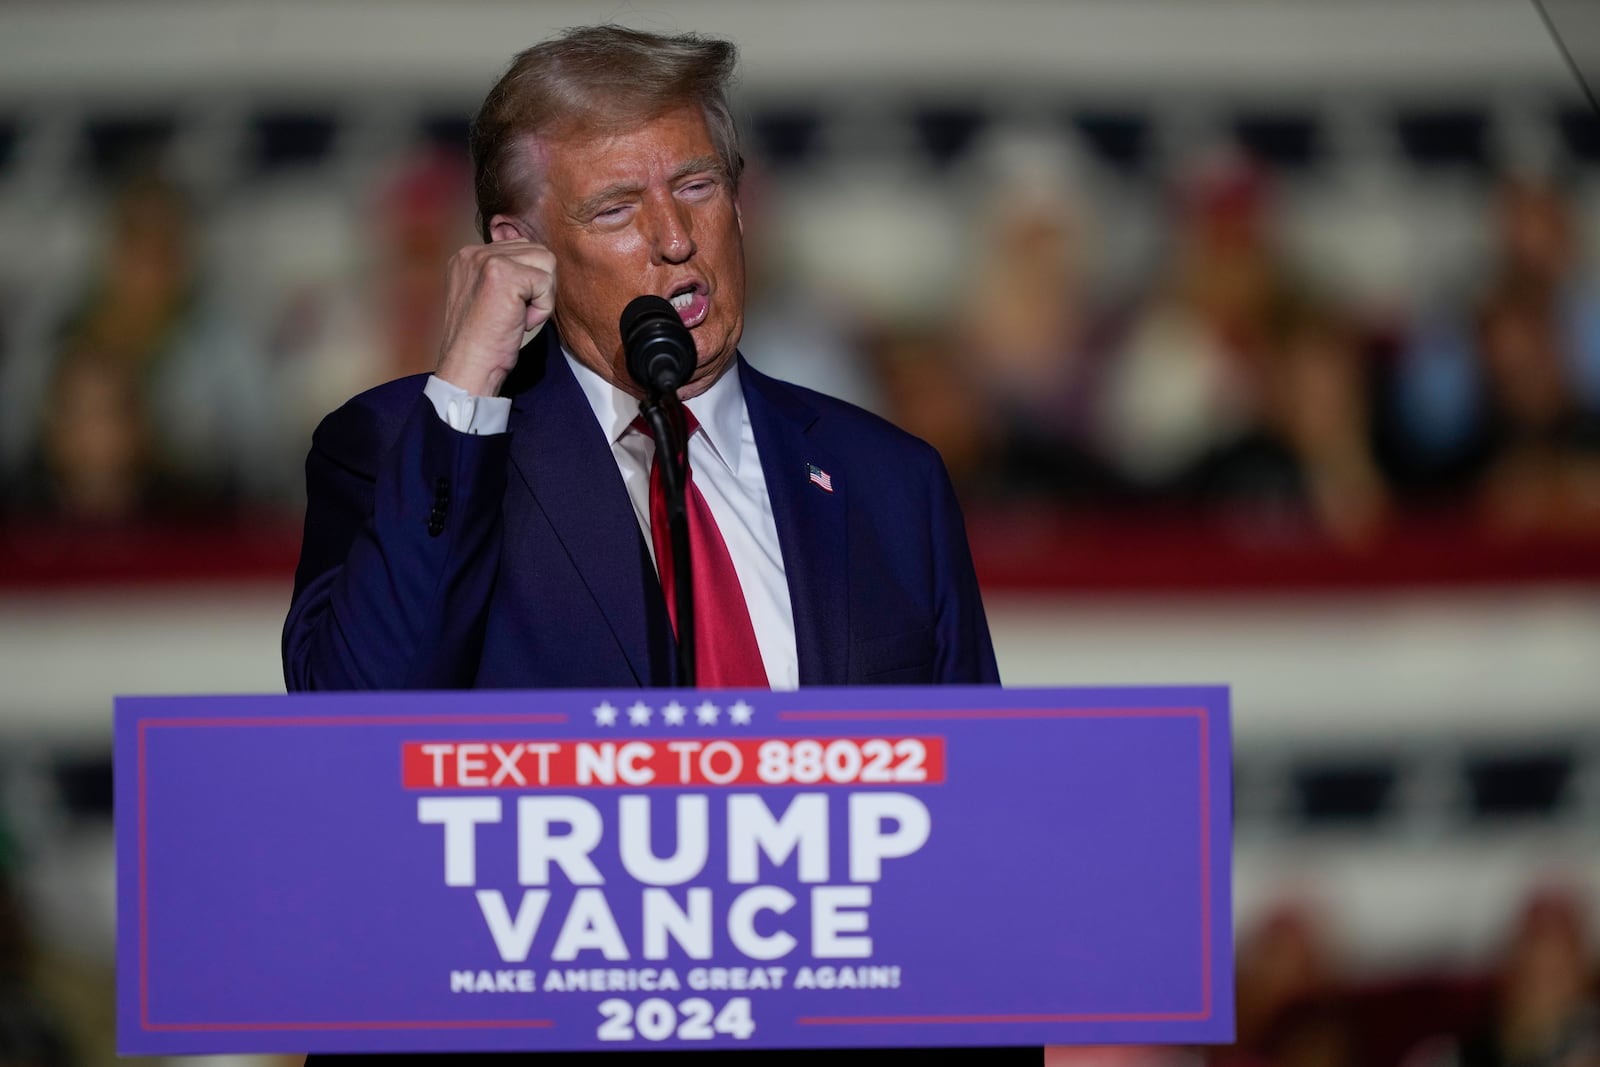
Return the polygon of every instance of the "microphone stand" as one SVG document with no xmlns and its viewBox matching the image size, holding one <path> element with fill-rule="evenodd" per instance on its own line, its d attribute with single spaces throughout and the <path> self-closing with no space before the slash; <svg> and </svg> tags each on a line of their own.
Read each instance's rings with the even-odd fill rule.
<svg viewBox="0 0 1600 1067">
<path fill-rule="evenodd" d="M 695 626 L 686 502 L 686 486 L 688 470 L 686 424 L 682 405 L 674 392 L 662 392 L 652 389 L 640 406 L 641 414 L 650 428 L 656 446 L 656 460 L 662 472 L 670 534 L 676 615 L 677 676 L 681 687 L 691 688 L 696 686 L 695 653 Z"/>
</svg>

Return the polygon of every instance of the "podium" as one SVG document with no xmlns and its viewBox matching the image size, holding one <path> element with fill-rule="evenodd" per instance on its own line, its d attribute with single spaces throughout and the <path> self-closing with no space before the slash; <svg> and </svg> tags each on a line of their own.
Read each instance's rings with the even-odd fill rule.
<svg viewBox="0 0 1600 1067">
<path fill-rule="evenodd" d="M 513 691 L 118 698 L 116 712 L 119 1051 L 125 1054 L 900 1047 L 1231 1041 L 1233 1032 L 1228 691 L 1217 687 L 1035 689 L 921 687 L 741 691 Z"/>
</svg>

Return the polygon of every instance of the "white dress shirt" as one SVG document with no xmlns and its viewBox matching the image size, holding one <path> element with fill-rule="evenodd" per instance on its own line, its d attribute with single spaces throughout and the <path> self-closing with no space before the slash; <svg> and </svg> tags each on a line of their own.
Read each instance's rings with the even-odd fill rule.
<svg viewBox="0 0 1600 1067">
<path fill-rule="evenodd" d="M 705 499 L 727 547 L 748 608 L 769 683 L 775 690 L 798 687 L 798 661 L 792 608 L 772 507 L 735 363 L 709 388 L 685 404 L 700 424 L 688 443 L 691 477 Z M 654 559 L 649 510 L 649 473 L 654 454 L 654 438 L 632 426 L 639 412 L 638 401 L 562 350 L 611 447 L 645 541 Z M 443 421 L 461 432 L 484 434 L 504 432 L 509 422 L 510 398 L 474 396 L 436 377 L 430 377 L 424 390 Z"/>
</svg>

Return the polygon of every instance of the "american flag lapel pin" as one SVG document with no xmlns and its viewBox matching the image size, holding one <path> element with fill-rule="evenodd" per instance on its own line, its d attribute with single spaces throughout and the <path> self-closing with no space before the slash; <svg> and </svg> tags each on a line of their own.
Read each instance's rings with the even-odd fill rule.
<svg viewBox="0 0 1600 1067">
<path fill-rule="evenodd" d="M 829 493 L 834 492 L 831 476 L 815 464 L 808 464 L 807 468 L 809 481 Z"/>
</svg>

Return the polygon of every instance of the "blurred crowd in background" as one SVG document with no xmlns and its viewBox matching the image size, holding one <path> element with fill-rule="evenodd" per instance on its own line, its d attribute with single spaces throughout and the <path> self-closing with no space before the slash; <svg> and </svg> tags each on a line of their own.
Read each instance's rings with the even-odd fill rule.
<svg viewBox="0 0 1600 1067">
<path fill-rule="evenodd" d="M 1407 976 L 1357 982 L 1340 960 L 1340 947 L 1321 916 L 1304 904 L 1286 903 L 1240 934 L 1237 962 L 1237 1043 L 1225 1049 L 1123 1048 L 1048 1049 L 1045 1067 L 1502 1067 L 1589 1067 L 1600 1062 L 1600 1000 L 1596 997 L 1593 940 L 1582 902 L 1564 890 L 1549 886 L 1532 895 L 1507 929 L 1496 966 L 1491 974 Z"/>
<path fill-rule="evenodd" d="M 761 367 L 854 399 L 938 445 L 970 509 L 1017 507 L 1100 515 L 1211 515 L 1254 540 L 1308 539 L 1359 549 L 1416 515 L 1439 515 L 1489 535 L 1591 537 L 1600 529 L 1600 290 L 1591 260 L 1599 121 L 1569 103 L 1539 113 L 1559 135 L 1536 161 L 1498 153 L 1488 116 L 1457 105 L 1366 119 L 1389 139 L 1366 161 L 1336 155 L 1326 113 L 1245 114 L 1181 151 L 1154 152 L 1158 113 L 1082 114 L 1060 121 L 930 107 L 879 118 L 868 155 L 851 155 L 847 121 L 788 103 L 746 113 L 754 169 L 745 192 L 753 289 L 743 350 Z M 334 110 L 276 113 L 269 107 L 243 118 L 226 140 L 241 162 L 199 184 L 178 165 L 188 131 L 179 115 L 89 117 L 69 131 L 59 189 L 12 201 L 20 237 L 39 246 L 0 272 L 0 374 L 6 385 L 0 464 L 9 516 L 95 525 L 298 509 L 298 467 L 318 418 L 364 386 L 433 367 L 441 321 L 444 261 L 473 235 L 463 112 L 407 116 L 415 131 L 353 173 L 345 158 L 361 144 Z M 1384 243 L 1413 245 L 1388 279 L 1373 248 L 1341 277 L 1327 268 L 1328 222 Z M 0 176 L 29 167 L 30 124 L 0 125 Z"/>
<path fill-rule="evenodd" d="M 966 94 L 941 91 L 939 76 L 865 92 L 818 71 L 802 86 L 758 85 L 739 104 L 749 162 L 742 198 L 751 273 L 743 351 L 762 370 L 856 401 L 937 445 L 962 496 L 986 588 L 1073 597 L 1103 569 L 1119 581 L 1169 551 L 1156 592 L 1187 588 L 1194 540 L 1219 537 L 1242 550 L 1213 592 L 1236 593 L 1284 547 L 1314 549 L 1293 593 L 1350 559 L 1426 571 L 1430 553 L 1514 546 L 1538 580 L 1594 581 L 1600 551 L 1600 120 L 1568 83 L 1374 87 L 1358 63 L 1325 92 L 1276 91 L 1269 62 L 1241 89 L 1044 84 Z M 184 557 L 130 568 L 152 599 L 196 579 L 272 583 L 271 626 L 286 602 L 305 455 L 317 421 L 358 390 L 433 367 L 442 323 L 445 261 L 475 237 L 465 146 L 472 93 L 382 92 L 351 78 L 348 93 L 288 84 L 181 93 L 0 93 L 0 593 L 58 591 L 114 545 Z M 1582 887 L 1539 887 L 1505 923 L 1497 960 L 1415 957 L 1381 968 L 1353 960 L 1334 922 L 1306 898 L 1256 912 L 1238 932 L 1238 1044 L 1230 1049 L 1050 1049 L 1049 1067 L 1597 1067 L 1600 1043 L 1593 933 Z M 0 1067 L 89 1065 L 112 1062 L 109 729 L 68 751 L 0 746 Z M 1554 768 L 1512 775 L 1544 803 L 1450 831 L 1506 863 L 1505 841 L 1594 842 L 1596 734 L 1556 738 Z M 1242 821 L 1240 838 L 1267 852 L 1283 840 L 1437 843 L 1376 803 L 1357 828 Z M 997 561 L 1041 515 L 1067 530 L 1109 527 L 1090 553 L 1054 543 L 996 584 Z M 197 551 L 238 560 L 250 530 L 284 542 L 256 572 L 203 571 Z M 1432 785 L 1402 767 L 1380 792 L 1422 796 Z M 1271 719 L 1258 690 L 1239 693 L 1240 724 Z M 67 566 L 30 585 L 29 571 L 55 547 Z M 1042 557 L 1077 561 L 1067 583 L 1037 569 Z M 177 529 L 200 537 L 140 540 L 141 531 Z"/>
<path fill-rule="evenodd" d="M 1158 524 L 1209 517 L 1253 545 L 1309 541 L 1358 552 L 1419 517 L 1439 516 L 1489 537 L 1584 538 L 1600 536 L 1600 285 L 1589 264 L 1595 190 L 1577 150 L 1534 170 L 1492 166 L 1473 137 L 1445 121 L 1414 159 L 1397 137 L 1391 183 L 1355 211 L 1337 206 L 1338 181 L 1308 167 L 1305 129 L 1283 122 L 1252 152 L 1245 137 L 1210 143 L 1164 168 L 1136 156 L 1138 123 L 1046 127 L 925 118 L 888 158 L 826 159 L 823 117 L 781 110 L 754 116 L 745 204 L 753 280 L 744 351 L 765 369 L 852 398 L 938 445 L 973 515 L 1040 509 Z M 462 116 L 429 120 L 405 147 L 352 180 L 339 168 L 333 117 L 301 114 L 246 123 L 249 162 L 233 186 L 187 188 L 170 162 L 178 129 L 162 122 L 88 122 L 81 128 L 75 214 L 30 222 L 71 253 L 43 259 L 78 281 L 29 335 L 16 300 L 0 304 L 9 326 L 5 511 L 22 527 L 118 529 L 297 512 L 300 462 L 317 419 L 364 386 L 432 368 L 441 325 L 444 261 L 473 235 Z M 1531 899 L 1509 929 L 1497 971 L 1373 973 L 1341 968 L 1339 941 L 1308 905 L 1285 905 L 1240 935 L 1238 1046 L 1226 1050 L 1052 1049 L 1050 1067 L 1480 1067 L 1573 1067 L 1600 1063 L 1593 946 L 1579 896 L 1547 891 Z M 79 1014 L 65 1025 L 25 981 L 26 932 L 9 897 L 0 909 L 0 1064 L 94 1063 L 73 1042 L 107 1040 Z M 1457 250 L 1397 284 L 1351 281 L 1311 254 L 1325 213 L 1355 232 L 1357 269 L 1379 265 L 1371 233 L 1432 224 L 1401 208 L 1453 195 Z"/>
</svg>

